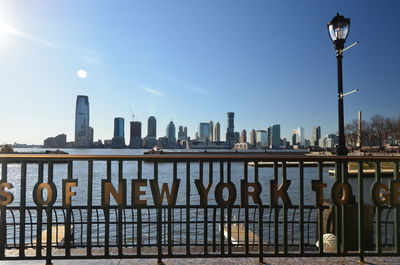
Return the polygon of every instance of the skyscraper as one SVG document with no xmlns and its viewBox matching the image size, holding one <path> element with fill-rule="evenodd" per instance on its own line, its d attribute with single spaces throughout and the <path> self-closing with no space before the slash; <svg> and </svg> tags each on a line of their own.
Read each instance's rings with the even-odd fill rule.
<svg viewBox="0 0 400 265">
<path fill-rule="evenodd" d="M 174 123 L 171 121 L 168 125 L 166 131 L 166 136 L 168 140 L 168 146 L 171 147 L 175 146 L 176 142 L 176 138 L 175 127 Z"/>
<path fill-rule="evenodd" d="M 90 141 L 91 138 L 89 124 L 89 105 L 88 96 L 82 95 L 78 95 L 77 98 L 76 103 L 75 126 L 75 146 L 78 147 L 89 147 L 92 145 L 92 141 Z"/>
<path fill-rule="evenodd" d="M 210 142 L 213 142 L 214 141 L 213 137 L 213 133 L 214 127 L 213 121 L 210 121 L 209 123 L 209 127 L 208 138 Z"/>
<path fill-rule="evenodd" d="M 297 129 L 298 133 L 298 137 L 299 137 L 298 141 L 300 144 L 300 145 L 304 146 L 305 144 L 305 137 L 304 128 L 302 127 L 298 127 Z"/>
<path fill-rule="evenodd" d="M 112 145 L 114 148 L 118 148 L 125 147 L 124 130 L 124 119 L 120 117 L 116 117 L 115 119 L 114 117 L 114 136 L 112 139 Z"/>
<path fill-rule="evenodd" d="M 254 147 L 256 146 L 256 132 L 253 128 L 250 133 L 250 140 L 249 140 L 251 145 Z"/>
<path fill-rule="evenodd" d="M 311 137 L 310 141 L 311 140 L 310 144 L 315 147 L 319 146 L 319 140 L 321 137 L 321 130 L 320 126 L 315 126 L 317 127 L 313 127 Z"/>
<path fill-rule="evenodd" d="M 185 140 L 184 133 L 184 131 L 183 126 L 179 126 L 178 129 L 178 140 Z"/>
<path fill-rule="evenodd" d="M 119 137 L 124 138 L 124 118 L 119 117 L 115 117 L 117 118 L 114 118 L 114 137 Z"/>
<path fill-rule="evenodd" d="M 292 135 L 291 139 L 292 141 L 292 145 L 297 145 L 299 142 L 298 132 L 297 129 L 292 129 L 291 133 Z"/>
<path fill-rule="evenodd" d="M 148 119 L 147 130 L 148 130 L 147 137 L 151 137 L 156 138 L 156 118 L 154 116 L 150 116 Z"/>
<path fill-rule="evenodd" d="M 213 137 L 213 141 L 215 142 L 219 142 L 220 140 L 220 124 L 221 123 L 217 122 L 214 127 Z"/>
<path fill-rule="evenodd" d="M 228 112 L 227 115 L 227 129 L 226 138 L 226 142 L 231 145 L 234 143 L 235 134 L 234 133 L 234 112 Z"/>
<path fill-rule="evenodd" d="M 257 130 L 256 133 L 256 144 L 257 148 L 266 148 L 267 146 L 267 137 L 268 135 L 266 130 Z"/>
<path fill-rule="evenodd" d="M 209 123 L 203 122 L 202 121 L 199 125 L 199 141 L 203 141 L 204 142 L 209 140 Z"/>
<path fill-rule="evenodd" d="M 129 146 L 132 148 L 140 148 L 142 147 L 142 143 L 141 126 L 142 128 L 141 122 L 137 121 L 131 121 L 130 124 L 130 142 Z"/>
<path fill-rule="evenodd" d="M 240 143 L 246 143 L 247 141 L 247 133 L 245 129 L 243 129 L 241 133 L 240 139 Z"/>
<path fill-rule="evenodd" d="M 281 135 L 280 125 L 278 124 L 271 126 L 271 135 L 270 137 L 271 141 L 270 146 L 271 144 L 271 148 L 277 148 L 281 146 L 281 140 L 280 133 Z"/>
</svg>

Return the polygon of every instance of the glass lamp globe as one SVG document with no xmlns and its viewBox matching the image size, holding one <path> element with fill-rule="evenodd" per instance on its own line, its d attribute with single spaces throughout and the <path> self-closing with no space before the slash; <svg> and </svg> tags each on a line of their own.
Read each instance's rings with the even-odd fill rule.
<svg viewBox="0 0 400 265">
<path fill-rule="evenodd" d="M 346 18 L 338 13 L 337 14 L 328 24 L 328 29 L 329 35 L 331 39 L 335 45 L 336 50 L 341 50 L 344 48 L 344 44 L 348 35 L 350 27 L 350 19 Z"/>
</svg>

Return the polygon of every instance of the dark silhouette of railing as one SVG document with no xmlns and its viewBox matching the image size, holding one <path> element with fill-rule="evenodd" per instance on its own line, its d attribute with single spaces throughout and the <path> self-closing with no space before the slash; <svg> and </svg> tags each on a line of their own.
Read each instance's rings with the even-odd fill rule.
<svg viewBox="0 0 400 265">
<path fill-rule="evenodd" d="M 2 190 L 0 201 L 4 203 L 12 192 L 15 201 L 0 207 L 0 260 L 45 259 L 49 264 L 53 259 L 102 258 L 157 258 L 160 263 L 163 258 L 220 257 L 257 257 L 261 260 L 266 257 L 315 256 L 358 256 L 362 259 L 366 256 L 395 256 L 400 255 L 399 206 L 393 196 L 396 192 L 393 188 L 399 180 L 399 157 L 282 156 L 258 155 L 245 154 L 217 155 L 202 154 L 123 156 L 18 155 L 0 156 Z M 328 205 L 316 203 L 315 194 L 310 188 L 312 179 L 322 183 L 348 183 L 350 174 L 348 167 L 349 162 L 358 167 L 356 172 L 357 190 L 345 205 L 333 205 L 334 212 L 330 216 L 330 227 L 324 215 L 329 209 Z M 168 183 L 172 195 L 171 184 L 181 181 L 175 204 L 167 200 L 160 204 L 152 203 L 150 183 L 135 192 L 146 190 L 147 205 L 134 204 L 134 184 L 125 183 L 125 194 L 118 184 L 128 180 L 153 180 L 160 184 Z M 366 172 L 363 168 L 367 162 L 374 166 L 374 179 L 378 184 L 388 182 L 391 193 L 390 203 L 367 206 L 374 210 L 373 218 L 368 220 L 364 201 L 370 195 L 362 195 L 371 187 L 365 187 Z M 273 197 L 272 191 L 264 188 L 275 183 L 285 183 L 289 180 L 296 181 L 287 191 L 294 203 L 286 203 L 284 195 Z M 325 252 L 323 245 L 316 247 L 316 241 L 322 242 L 324 233 L 330 232 L 336 235 L 336 252 Z M 351 214 L 356 223 L 353 230 L 356 249 L 349 248 L 348 221 L 347 204 L 355 207 Z M 262 188 L 261 204 L 252 201 L 256 185 L 244 197 L 242 183 L 259 183 Z M 207 204 L 202 202 L 195 183 L 195 179 L 206 186 L 211 183 Z M 113 185 L 115 194 L 110 192 L 110 204 L 104 203 L 104 189 L 100 195 L 98 184 L 103 186 L 105 180 Z M 236 195 L 227 185 L 219 192 L 215 189 L 215 183 L 231 183 L 240 188 Z M 335 179 L 330 179 L 324 166 L 335 164 Z M 240 199 L 247 196 L 249 203 L 229 203 L 231 194 Z M 373 226 L 371 248 L 365 244 L 369 237 L 365 227 Z M 69 205 L 65 204 L 65 195 L 73 190 L 78 194 L 69 194 L 73 202 Z M 45 199 L 54 196 L 54 203 L 37 203 L 37 198 Z M 43 190 L 39 193 L 37 183 L 49 183 Z M 124 194 L 124 203 L 117 203 L 117 194 Z M 330 187 L 324 190 L 326 200 L 331 198 Z M 344 199 L 346 191 L 342 190 L 336 195 L 340 200 Z M 66 183 L 73 183 L 76 178 L 79 182 L 66 190 Z M 389 194 L 383 185 L 377 194 Z M 309 166 L 315 167 L 311 173 L 304 169 Z M 288 171 L 289 166 L 296 172 L 293 178 L 294 171 Z M 222 202 L 214 198 L 220 195 Z M 3 183 L 11 183 L 13 187 L 7 186 Z M 387 172 L 387 166 L 394 168 Z"/>
</svg>

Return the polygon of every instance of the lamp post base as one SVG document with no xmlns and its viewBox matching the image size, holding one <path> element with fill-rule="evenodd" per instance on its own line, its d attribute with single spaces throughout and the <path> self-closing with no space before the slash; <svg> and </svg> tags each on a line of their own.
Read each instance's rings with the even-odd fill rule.
<svg viewBox="0 0 400 265">
<path fill-rule="evenodd" d="M 336 152 L 337 155 L 341 155 L 345 156 L 348 155 L 349 151 L 346 147 L 337 147 Z"/>
</svg>

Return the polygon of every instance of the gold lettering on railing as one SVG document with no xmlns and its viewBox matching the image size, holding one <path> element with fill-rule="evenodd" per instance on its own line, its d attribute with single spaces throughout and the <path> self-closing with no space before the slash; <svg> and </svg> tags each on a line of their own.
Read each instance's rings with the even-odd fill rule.
<svg viewBox="0 0 400 265">
<path fill-rule="evenodd" d="M 12 203 L 14 199 L 14 197 L 12 193 L 7 191 L 5 191 L 5 187 L 6 188 L 9 190 L 13 188 L 14 188 L 12 184 L 7 182 L 4 182 L 0 183 L 0 206 L 7 206 L 7 205 Z"/>
<path fill-rule="evenodd" d="M 273 180 L 270 180 L 270 196 L 271 206 L 274 207 L 278 206 L 278 202 L 279 196 L 282 200 L 283 204 L 287 207 L 291 207 L 292 203 L 287 191 L 292 181 L 288 180 L 284 180 L 281 185 L 277 186 L 277 181 Z"/>
<path fill-rule="evenodd" d="M 225 182 L 220 182 L 216 185 L 215 190 L 215 199 L 218 205 L 221 206 L 231 206 L 235 203 L 236 199 L 237 193 L 235 185 L 231 182 L 223 183 Z M 225 188 L 228 189 L 228 198 L 225 200 L 223 197 L 223 191 Z"/>
<path fill-rule="evenodd" d="M 77 187 L 78 183 L 78 180 L 76 179 L 64 179 L 63 182 L 63 206 L 67 208 L 71 207 L 71 198 L 72 196 L 76 196 L 76 192 L 74 192 L 72 191 L 72 187 Z"/>
<path fill-rule="evenodd" d="M 208 184 L 207 188 L 204 187 L 204 185 L 200 179 L 195 179 L 195 184 L 199 194 L 200 198 L 200 205 L 202 206 L 206 206 L 208 201 L 208 195 L 212 185 L 212 182 Z"/>
<path fill-rule="evenodd" d="M 33 199 L 36 205 L 39 206 L 43 206 L 48 205 L 50 206 L 54 204 L 56 200 L 57 196 L 57 189 L 54 183 L 39 183 L 39 182 L 34 186 L 33 193 Z M 43 197 L 43 190 L 47 190 L 47 196 L 46 201 Z"/>
<path fill-rule="evenodd" d="M 241 180 L 241 206 L 243 207 L 249 205 L 249 196 L 251 196 L 255 204 L 262 205 L 262 203 L 260 195 L 262 190 L 262 185 L 258 182 L 250 183 L 245 180 Z M 249 187 L 251 187 L 253 191 L 249 191 Z"/>
<path fill-rule="evenodd" d="M 352 191 L 351 186 L 347 183 L 335 182 L 332 187 L 331 192 L 331 198 L 333 203 L 337 206 L 341 205 L 345 205 L 349 203 L 352 195 Z"/>
<path fill-rule="evenodd" d="M 132 205 L 139 206 L 143 206 L 147 205 L 147 201 L 145 200 L 141 200 L 140 197 L 141 196 L 146 194 L 146 192 L 139 189 L 142 187 L 145 187 L 147 184 L 147 179 L 134 179 L 136 180 L 132 180 Z"/>
<path fill-rule="evenodd" d="M 389 189 L 387 185 L 383 183 L 377 182 L 375 182 L 372 187 L 371 192 L 372 199 L 375 205 L 378 206 L 383 206 L 389 204 L 390 196 L 389 198 L 390 194 Z"/>
<path fill-rule="evenodd" d="M 110 192 L 117 203 L 119 207 L 120 206 L 125 206 L 126 202 L 126 181 L 127 180 L 123 179 L 118 183 L 118 193 L 115 189 L 115 188 L 111 182 L 107 180 L 102 180 L 102 203 L 103 207 L 108 207 L 110 204 Z"/>
<path fill-rule="evenodd" d="M 150 180 L 150 185 L 154 202 L 154 204 L 158 206 L 162 205 L 162 203 L 165 196 L 167 198 L 168 206 L 175 206 L 180 183 L 180 179 L 173 181 L 171 192 L 170 191 L 168 187 L 168 183 L 163 183 L 162 186 L 161 193 L 158 184 L 159 183 L 155 180 Z"/>
</svg>

